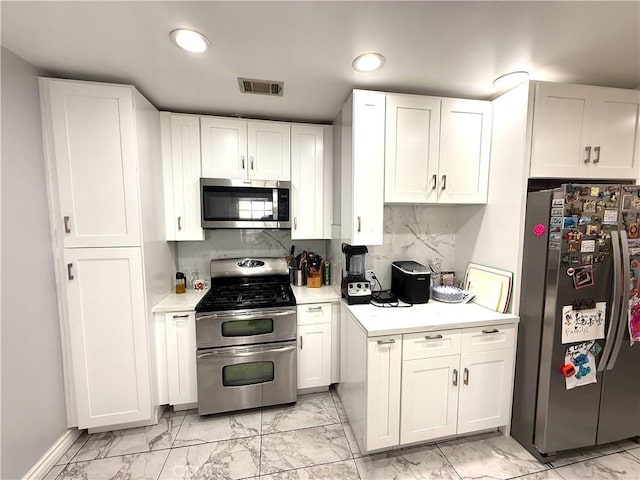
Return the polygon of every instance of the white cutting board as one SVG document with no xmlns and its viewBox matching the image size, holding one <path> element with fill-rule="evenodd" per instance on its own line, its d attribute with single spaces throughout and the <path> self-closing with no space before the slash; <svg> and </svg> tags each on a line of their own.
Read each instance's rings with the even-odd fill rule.
<svg viewBox="0 0 640 480">
<path fill-rule="evenodd" d="M 470 263 L 467 269 L 464 286 L 466 290 L 476 295 L 475 302 L 485 307 L 502 313 L 506 312 L 509 302 L 512 279 L 512 273 L 507 271 L 497 269 L 476 264 Z"/>
</svg>

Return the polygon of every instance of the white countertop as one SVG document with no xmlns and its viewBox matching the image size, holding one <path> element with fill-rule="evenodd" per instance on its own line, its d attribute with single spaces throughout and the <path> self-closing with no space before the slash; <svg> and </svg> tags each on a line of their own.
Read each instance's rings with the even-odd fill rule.
<svg viewBox="0 0 640 480">
<path fill-rule="evenodd" d="M 292 286 L 292 288 L 297 304 L 321 303 L 328 302 L 335 302 L 340 301 L 341 295 L 339 291 L 330 286 L 323 286 L 319 288 L 311 288 L 304 286 Z"/>
<path fill-rule="evenodd" d="M 201 291 L 187 290 L 187 292 L 183 294 L 169 294 L 158 303 L 152 307 L 152 313 L 162 313 L 184 311 L 194 311 L 197 304 L 203 296 L 208 290 Z"/>
<path fill-rule="evenodd" d="M 369 337 L 397 334 L 413 333 L 417 332 L 513 323 L 519 322 L 519 317 L 512 314 L 502 314 L 473 303 L 464 304 L 460 303 L 455 304 L 439 302 L 431 300 L 426 304 L 414 305 L 408 308 L 378 307 L 369 304 L 359 305 L 347 305 L 347 307 L 367 333 Z"/>
</svg>

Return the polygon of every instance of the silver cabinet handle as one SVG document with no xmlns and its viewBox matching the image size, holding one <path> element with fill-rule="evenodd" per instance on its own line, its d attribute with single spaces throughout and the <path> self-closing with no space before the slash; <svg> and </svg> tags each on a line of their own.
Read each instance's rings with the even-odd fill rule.
<svg viewBox="0 0 640 480">
<path fill-rule="evenodd" d="M 75 278 L 72 272 L 73 263 L 69 263 L 67 264 L 68 276 L 68 280 L 72 280 Z"/>
<path fill-rule="evenodd" d="M 585 154 L 584 163 L 587 164 L 591 161 L 590 160 L 591 146 L 586 146 L 585 149 Z"/>
<path fill-rule="evenodd" d="M 458 371 L 459 370 L 455 369 L 453 371 L 453 386 L 458 386 Z"/>
<path fill-rule="evenodd" d="M 294 217 L 294 229 L 297 229 L 297 217 Z"/>
<path fill-rule="evenodd" d="M 437 176 L 435 173 L 432 177 L 432 190 L 436 190 L 437 186 Z"/>
<path fill-rule="evenodd" d="M 393 344 L 395 343 L 395 339 L 390 339 L 388 340 L 379 340 L 376 342 L 380 345 Z"/>
<path fill-rule="evenodd" d="M 499 330 L 497 329 L 492 329 L 488 330 L 482 330 L 482 333 L 485 334 L 490 334 L 499 333 Z"/>
<path fill-rule="evenodd" d="M 177 217 L 178 227 L 178 231 L 181 231 L 182 227 L 181 226 L 181 217 L 179 216 Z"/>
<path fill-rule="evenodd" d="M 308 307 L 307 311 L 310 312 L 314 311 L 318 311 L 322 310 L 322 306 L 317 306 L 313 307 Z"/>
<path fill-rule="evenodd" d="M 174 320 L 175 319 L 182 318 L 187 318 L 190 316 L 187 314 L 183 314 L 185 315 L 173 315 Z"/>
<path fill-rule="evenodd" d="M 469 383 L 469 371 L 466 367 L 464 370 L 464 372 L 463 381 L 465 385 L 468 385 Z"/>
<path fill-rule="evenodd" d="M 65 216 L 63 217 L 64 223 L 64 229 L 67 234 L 71 233 L 70 226 L 69 228 L 69 223 L 70 217 L 69 216 Z"/>
<path fill-rule="evenodd" d="M 303 347 L 303 337 L 301 334 L 300 339 L 300 348 L 302 351 Z"/>
<path fill-rule="evenodd" d="M 358 225 L 357 232 L 360 233 L 361 231 L 361 217 L 359 216 L 357 217 Z"/>
<path fill-rule="evenodd" d="M 444 191 L 446 188 L 446 177 L 447 177 L 446 175 L 442 175 L 442 190 Z"/>
<path fill-rule="evenodd" d="M 440 334 L 436 334 L 438 335 L 429 336 L 425 336 L 425 339 L 428 340 L 442 339 L 444 337 Z"/>
<path fill-rule="evenodd" d="M 243 156 L 241 156 L 242 169 L 245 169 L 245 157 Z"/>
<path fill-rule="evenodd" d="M 254 170 L 254 158 L 255 157 L 251 156 L 250 157 L 251 170 Z"/>
<path fill-rule="evenodd" d="M 600 146 L 596 146 L 595 148 L 594 146 L 594 153 L 595 157 L 593 161 L 593 164 L 598 164 L 600 160 L 600 152 L 601 148 Z"/>
</svg>

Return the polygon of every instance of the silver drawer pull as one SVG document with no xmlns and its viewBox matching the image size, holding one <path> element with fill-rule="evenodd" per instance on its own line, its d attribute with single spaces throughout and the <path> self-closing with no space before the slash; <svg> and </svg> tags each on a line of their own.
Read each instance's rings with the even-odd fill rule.
<svg viewBox="0 0 640 480">
<path fill-rule="evenodd" d="M 426 341 L 427 340 L 432 340 L 441 339 L 444 337 L 440 334 L 436 335 L 430 336 L 425 336 Z"/>
<path fill-rule="evenodd" d="M 458 386 L 458 371 L 459 370 L 455 369 L 453 371 L 453 386 Z"/>
<path fill-rule="evenodd" d="M 67 264 L 68 276 L 68 280 L 73 280 L 74 278 L 74 274 L 73 276 L 72 271 L 73 263 L 69 263 Z"/>
<path fill-rule="evenodd" d="M 437 175 L 434 174 L 432 177 L 432 190 L 436 190 L 437 186 Z"/>
<path fill-rule="evenodd" d="M 465 385 L 469 385 L 469 371 L 466 367 L 464 370 L 463 381 Z"/>
<path fill-rule="evenodd" d="M 183 314 L 185 315 L 173 315 L 174 320 L 175 319 L 182 318 L 187 318 L 190 316 L 187 314 Z"/>
<path fill-rule="evenodd" d="M 300 348 L 302 351 L 303 347 L 303 337 L 301 334 L 300 339 Z"/>
<path fill-rule="evenodd" d="M 177 218 L 178 226 L 178 230 L 181 231 L 182 229 L 181 222 L 181 218 L 179 215 Z"/>
<path fill-rule="evenodd" d="M 322 310 L 322 306 L 317 306 L 313 307 L 308 307 L 307 311 L 310 312 L 314 311 L 318 311 Z"/>
<path fill-rule="evenodd" d="M 591 146 L 586 146 L 585 149 L 585 154 L 584 163 L 587 164 L 590 162 Z"/>
<path fill-rule="evenodd" d="M 63 217 L 64 221 L 64 229 L 66 234 L 71 233 L 70 226 L 69 228 L 69 223 L 70 217 L 69 216 L 65 216 Z"/>
<path fill-rule="evenodd" d="M 443 192 L 446 188 L 446 175 L 443 175 L 441 180 L 442 184 L 442 190 Z"/>
<path fill-rule="evenodd" d="M 499 333 L 499 330 L 497 329 L 492 329 L 488 330 L 482 330 L 482 333 L 485 334 L 490 334 Z"/>
<path fill-rule="evenodd" d="M 243 171 L 245 168 L 245 157 L 243 156 L 241 156 L 241 161 L 243 163 L 241 163 Z"/>
<path fill-rule="evenodd" d="M 600 160 L 600 152 L 601 148 L 600 146 L 596 146 L 594 149 L 595 159 L 594 157 L 593 164 L 598 164 Z"/>
<path fill-rule="evenodd" d="M 395 343 L 395 339 L 390 339 L 388 340 L 379 340 L 376 342 L 380 345 L 393 344 Z"/>
</svg>

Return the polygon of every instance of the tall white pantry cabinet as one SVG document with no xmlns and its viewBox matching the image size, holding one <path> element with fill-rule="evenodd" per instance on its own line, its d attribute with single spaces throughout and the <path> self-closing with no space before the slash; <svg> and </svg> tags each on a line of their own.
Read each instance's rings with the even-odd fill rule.
<svg viewBox="0 0 640 480">
<path fill-rule="evenodd" d="M 162 207 L 163 199 L 159 112 L 131 86 L 40 78 L 40 91 L 54 256 L 56 270 L 66 392 L 68 427 L 95 428 L 124 424 L 139 425 L 155 423 L 158 413 L 155 390 L 153 339 L 151 306 L 172 290 L 172 283 L 165 273 L 175 270 L 175 262 L 165 238 Z"/>
</svg>

